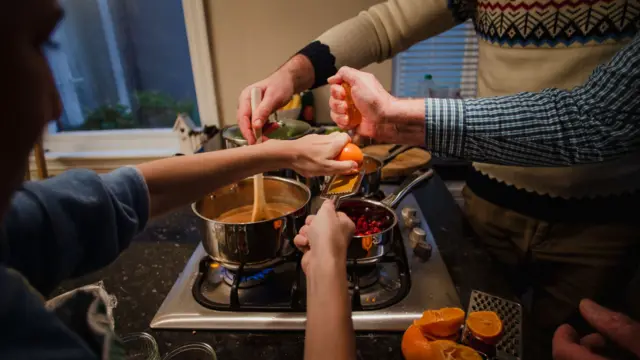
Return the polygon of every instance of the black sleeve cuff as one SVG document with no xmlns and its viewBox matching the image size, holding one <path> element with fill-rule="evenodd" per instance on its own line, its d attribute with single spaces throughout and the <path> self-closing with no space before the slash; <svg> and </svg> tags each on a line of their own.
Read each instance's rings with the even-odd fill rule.
<svg viewBox="0 0 640 360">
<path fill-rule="evenodd" d="M 311 88 L 313 89 L 327 84 L 327 79 L 332 76 L 337 72 L 336 63 L 336 58 L 332 55 L 328 46 L 316 40 L 317 41 L 312 42 L 306 46 L 297 53 L 306 56 L 311 62 L 314 69 L 315 81 Z"/>
</svg>

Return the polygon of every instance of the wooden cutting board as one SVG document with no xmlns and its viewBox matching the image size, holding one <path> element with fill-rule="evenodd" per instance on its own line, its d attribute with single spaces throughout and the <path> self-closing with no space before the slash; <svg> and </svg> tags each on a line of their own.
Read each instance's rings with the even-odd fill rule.
<svg viewBox="0 0 640 360">
<path fill-rule="evenodd" d="M 431 154 L 423 149 L 415 147 L 408 150 L 394 158 L 393 160 L 382 168 L 382 180 L 388 180 L 407 176 L 419 169 L 427 165 L 431 159 Z M 363 152 L 368 155 L 381 159 L 385 158 L 389 153 L 389 151 L 396 145 L 371 145 L 363 149 Z"/>
</svg>

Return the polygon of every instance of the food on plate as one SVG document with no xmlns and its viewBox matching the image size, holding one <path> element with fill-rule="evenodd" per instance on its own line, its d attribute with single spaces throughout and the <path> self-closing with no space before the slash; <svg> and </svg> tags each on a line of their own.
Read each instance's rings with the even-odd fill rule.
<svg viewBox="0 0 640 360">
<path fill-rule="evenodd" d="M 420 360 L 429 359 L 432 355 L 432 350 L 429 342 L 423 335 L 418 327 L 414 325 L 412 325 L 407 328 L 402 338 L 401 349 L 405 360 Z"/>
<path fill-rule="evenodd" d="M 244 223 L 252 223 L 252 217 L 253 205 L 246 205 L 224 212 L 214 220 L 219 222 L 239 224 Z M 284 203 L 270 202 L 266 204 L 265 212 L 268 216 L 268 220 L 280 217 L 288 214 L 296 210 L 293 206 Z"/>
<path fill-rule="evenodd" d="M 426 360 L 484 360 L 479 353 L 473 349 L 464 345 L 458 344 L 452 341 L 446 340 L 437 340 L 429 343 L 432 353 L 430 357 L 422 358 Z"/>
<path fill-rule="evenodd" d="M 355 161 L 360 166 L 363 162 L 364 156 L 362 152 L 359 147 L 352 143 L 348 143 L 342 150 L 338 156 L 337 156 L 336 160 L 343 161 Z"/>
<path fill-rule="evenodd" d="M 354 216 L 350 216 L 350 218 L 354 223 L 356 225 L 356 229 L 354 233 L 355 236 L 360 236 L 376 234 L 383 230 L 383 224 L 381 220 L 369 219 L 365 215 L 361 215 L 358 217 Z"/>
<path fill-rule="evenodd" d="M 351 95 L 351 86 L 347 83 L 342 83 L 342 87 L 343 87 L 346 93 L 346 102 L 348 107 L 347 111 L 348 121 L 348 127 L 351 128 L 358 126 L 362 121 L 362 117 L 360 112 L 355 105 L 353 99 Z"/>
<path fill-rule="evenodd" d="M 425 311 L 420 319 L 414 321 L 414 324 L 418 326 L 423 333 L 432 335 L 433 337 L 442 338 L 448 338 L 458 333 L 465 317 L 465 312 L 459 308 L 444 308 L 437 310 L 429 310 Z"/>
<path fill-rule="evenodd" d="M 330 127 L 324 127 L 324 134 L 326 135 L 337 132 L 344 132 L 346 131 L 336 126 L 332 126 Z"/>
<path fill-rule="evenodd" d="M 496 313 L 492 311 L 479 311 L 475 312 L 471 312 L 468 316 L 466 321 L 467 329 L 477 338 L 486 344 L 495 345 L 500 341 L 502 335 L 503 327 L 502 321 Z"/>
</svg>

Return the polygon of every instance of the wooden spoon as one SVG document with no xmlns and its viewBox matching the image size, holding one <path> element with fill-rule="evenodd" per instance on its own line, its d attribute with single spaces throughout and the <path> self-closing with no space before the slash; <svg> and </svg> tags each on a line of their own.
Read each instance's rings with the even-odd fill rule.
<svg viewBox="0 0 640 360">
<path fill-rule="evenodd" d="M 254 175 L 254 200 L 252 214 L 252 222 L 254 222 L 268 219 L 266 200 L 264 189 L 264 183 L 263 174 L 262 173 Z M 252 113 L 255 113 L 261 101 L 261 88 L 252 88 L 251 93 L 251 103 Z M 254 133 L 256 138 L 256 144 L 260 144 L 262 141 L 262 128 L 254 129 Z M 263 119 L 265 122 L 267 119 Z"/>
</svg>

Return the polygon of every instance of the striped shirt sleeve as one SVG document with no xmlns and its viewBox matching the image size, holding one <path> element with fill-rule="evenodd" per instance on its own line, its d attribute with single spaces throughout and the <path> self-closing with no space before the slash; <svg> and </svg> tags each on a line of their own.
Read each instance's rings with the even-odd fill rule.
<svg viewBox="0 0 640 360">
<path fill-rule="evenodd" d="M 538 166 L 565 166 L 608 161 L 640 150 L 640 34 L 607 64 L 598 67 L 585 84 L 571 90 L 549 89 L 536 93 L 522 93 L 510 96 L 464 100 L 442 99 L 426 99 L 426 145 L 436 156 L 453 156 L 475 161 L 509 165 Z"/>
</svg>

